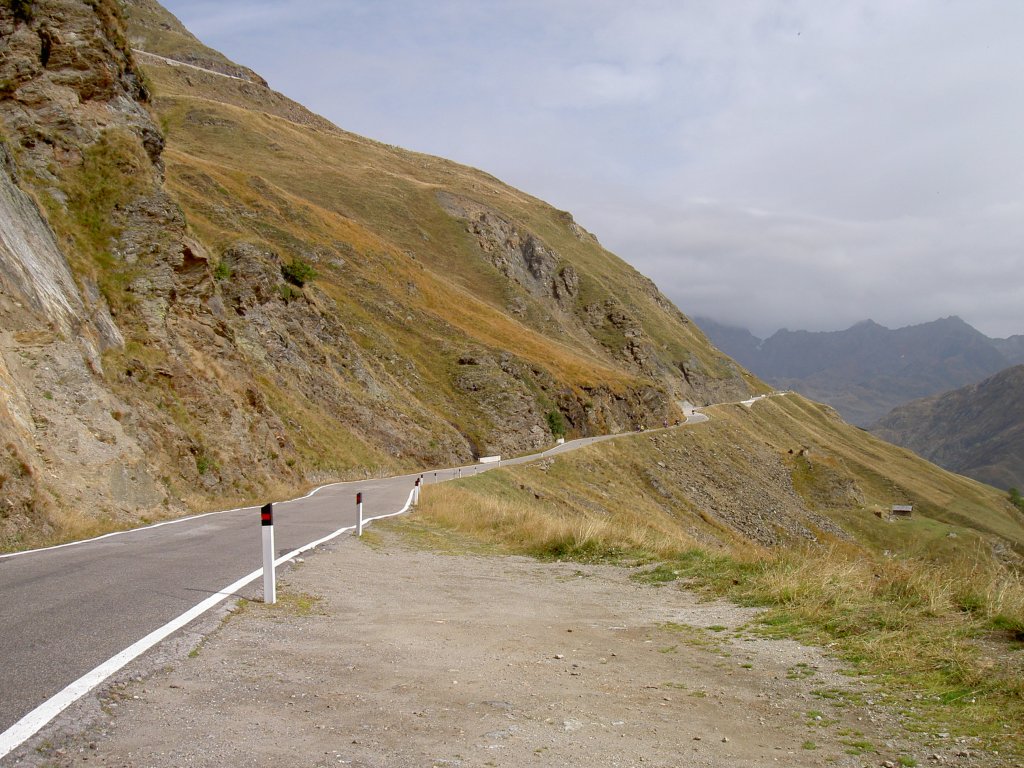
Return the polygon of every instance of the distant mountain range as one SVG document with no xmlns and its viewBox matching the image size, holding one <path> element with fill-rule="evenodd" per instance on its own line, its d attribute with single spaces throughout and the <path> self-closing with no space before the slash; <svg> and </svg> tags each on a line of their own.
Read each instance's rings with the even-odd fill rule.
<svg viewBox="0 0 1024 768">
<path fill-rule="evenodd" d="M 1024 362 L 1024 334 L 1004 339 L 989 338 L 956 316 L 893 330 L 868 320 L 838 332 L 780 331 L 763 340 L 744 329 L 728 326 L 707 318 L 694 318 L 714 345 L 778 389 L 791 389 L 832 406 L 849 422 L 866 428 L 885 416 L 892 409 L 907 402 L 976 383 L 1012 365 Z"/>
<path fill-rule="evenodd" d="M 1001 488 L 1024 488 L 1024 365 L 1018 365 L 1002 371 L 980 383 L 935 396 L 913 401 L 895 409 L 870 429 L 877 436 L 910 449 L 943 467 Z"/>
</svg>

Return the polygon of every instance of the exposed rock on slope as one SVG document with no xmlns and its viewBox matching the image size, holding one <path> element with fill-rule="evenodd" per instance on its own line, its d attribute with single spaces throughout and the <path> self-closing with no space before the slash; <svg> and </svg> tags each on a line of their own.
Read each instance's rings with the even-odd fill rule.
<svg viewBox="0 0 1024 768">
<path fill-rule="evenodd" d="M 676 401 L 744 396 L 760 385 L 714 349 L 649 282 L 603 248 L 570 217 L 471 168 L 389 147 L 346 133 L 267 87 L 261 78 L 201 44 L 157 3 L 138 0 L 121 5 L 110 0 L 37 0 L 28 15 L 0 5 L 0 151 L 3 157 L 0 185 L 0 321 L 0 420 L 6 439 L 0 462 L 6 505 L 0 513 L 3 546 L 75 535 L 149 516 L 281 494 L 315 481 L 538 448 L 550 443 L 549 414 L 558 412 L 572 435 L 617 431 L 676 417 Z"/>
<path fill-rule="evenodd" d="M 0 124 L 3 139 L 0 175 L 0 216 L 4 220 L 0 262 L 0 372 L 4 385 L 0 421 L 5 437 L 4 508 L 0 510 L 0 540 L 6 543 L 26 532 L 37 535 L 60 535 L 60 529 L 86 531 L 100 518 L 162 507 L 168 496 L 156 478 L 159 474 L 133 429 L 133 409 L 105 384 L 101 355 L 125 343 L 96 280 L 96 269 L 86 269 L 88 229 L 101 230 L 108 226 L 85 199 L 106 194 L 96 178 L 83 185 L 77 172 L 91 164 L 112 126 L 118 126 L 118 136 L 136 152 L 123 158 L 125 165 L 139 158 L 137 185 L 158 191 L 161 138 L 143 103 L 146 93 L 121 36 L 115 8 L 105 3 L 31 3 L 31 13 L 15 13 L 8 4 L 0 7 L 0 30 L 2 34 Z M 56 238 L 49 224 L 70 220 L 73 209 L 90 218 L 87 226 Z M 49 205 L 49 223 L 27 190 Z"/>
<path fill-rule="evenodd" d="M 871 428 L 872 432 L 886 440 L 906 447 L 943 467 L 1001 488 L 1024 487 L 1024 364 L 1007 369 L 979 383 L 939 395 L 910 402 L 895 409 Z"/>
</svg>

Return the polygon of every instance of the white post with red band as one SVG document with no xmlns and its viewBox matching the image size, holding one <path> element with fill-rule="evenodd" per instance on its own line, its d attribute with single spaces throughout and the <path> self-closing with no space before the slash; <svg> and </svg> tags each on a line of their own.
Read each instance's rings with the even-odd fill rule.
<svg viewBox="0 0 1024 768">
<path fill-rule="evenodd" d="M 273 503 L 268 503 L 261 508 L 261 519 L 263 554 L 264 604 L 276 604 L 276 589 L 274 553 Z"/>
<path fill-rule="evenodd" d="M 363 533 L 363 507 L 362 492 L 357 492 L 356 500 L 358 516 L 357 529 L 357 535 L 361 537 Z"/>
</svg>

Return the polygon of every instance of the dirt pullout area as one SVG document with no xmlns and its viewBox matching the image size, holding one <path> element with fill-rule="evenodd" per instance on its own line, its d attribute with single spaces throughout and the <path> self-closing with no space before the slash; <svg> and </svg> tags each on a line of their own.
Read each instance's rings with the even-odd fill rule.
<svg viewBox="0 0 1024 768">
<path fill-rule="evenodd" d="M 893 699 L 846 675 L 819 651 L 793 642 L 759 639 L 742 630 L 754 612 L 722 602 L 706 602 L 674 586 L 656 587 L 631 582 L 628 568 L 540 562 L 516 557 L 441 554 L 409 546 L 398 525 L 373 530 L 368 542 L 349 538 L 285 574 L 277 607 L 245 602 L 203 644 L 159 671 L 112 686 L 102 699 L 102 709 L 85 733 L 31 756 L 45 765 L 152 766 L 355 766 L 362 768 L 421 766 L 764 766 L 995 765 L 995 759 L 953 739 L 910 739 L 891 714 Z"/>
</svg>

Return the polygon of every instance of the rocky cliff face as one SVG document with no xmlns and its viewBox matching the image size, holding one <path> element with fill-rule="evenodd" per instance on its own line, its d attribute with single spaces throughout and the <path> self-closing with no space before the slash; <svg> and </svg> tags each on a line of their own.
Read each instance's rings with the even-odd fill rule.
<svg viewBox="0 0 1024 768">
<path fill-rule="evenodd" d="M 103 379 L 102 354 L 125 344 L 91 269 L 81 269 L 86 257 L 69 227 L 58 237 L 44 210 L 61 217 L 82 201 L 73 197 L 85 191 L 71 183 L 78 170 L 88 163 L 91 149 L 103 144 L 107 133 L 115 129 L 139 159 L 136 184 L 159 196 L 161 136 L 144 105 L 147 93 L 126 49 L 115 6 L 104 3 L 53 2 L 0 5 L 0 131 L 3 141 L 0 152 L 0 375 L 4 383 L 0 419 L 5 437 L 2 479 L 5 494 L 0 516 L 0 540 L 7 542 L 23 534 L 60 535 L 60 529 L 89 529 L 99 518 L 135 514 L 141 509 L 160 509 L 170 501 L 144 445 L 130 429 L 132 406 L 114 393 Z"/>
<path fill-rule="evenodd" d="M 717 352 L 651 284 L 606 251 L 569 217 L 472 169 L 388 147 L 346 133 L 266 87 L 259 76 L 203 46 L 157 4 L 146 0 L 39 0 L 0 6 L 0 424 L 6 437 L 0 456 L 0 545 L 11 546 L 78 535 L 139 520 L 237 501 L 272 498 L 313 482 L 539 448 L 551 444 L 550 414 L 558 413 L 572 435 L 619 431 L 676 417 L 678 400 L 744 396 L 759 385 Z"/>
</svg>

